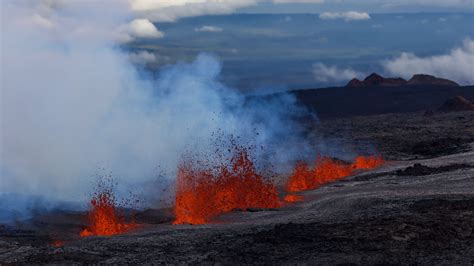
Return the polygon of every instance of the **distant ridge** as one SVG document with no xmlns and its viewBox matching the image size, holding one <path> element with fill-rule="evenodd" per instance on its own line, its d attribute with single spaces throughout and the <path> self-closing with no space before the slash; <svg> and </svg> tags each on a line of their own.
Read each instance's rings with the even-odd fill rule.
<svg viewBox="0 0 474 266">
<path fill-rule="evenodd" d="M 376 73 L 373 73 L 368 76 L 362 81 L 355 78 L 350 81 L 345 87 L 394 87 L 410 85 L 413 86 L 438 86 L 459 87 L 459 84 L 453 81 L 445 79 L 435 77 L 430 75 L 422 74 L 416 74 L 408 81 L 402 78 L 386 78 Z"/>
<path fill-rule="evenodd" d="M 474 98 L 474 85 L 468 86 L 457 86 L 457 84 L 445 80 L 427 76 L 418 75 L 406 82 L 406 85 L 393 85 L 402 80 L 398 79 L 385 79 L 378 75 L 371 75 L 366 80 L 352 83 L 356 85 L 362 83 L 361 87 L 339 87 L 319 88 L 300 90 L 296 90 L 291 92 L 302 105 L 315 112 L 319 118 L 342 117 L 373 115 L 391 113 L 424 112 L 430 109 L 432 114 L 446 112 L 472 110 L 474 104 L 472 101 Z M 370 86 L 364 85 L 367 84 L 377 84 Z"/>
<path fill-rule="evenodd" d="M 425 85 L 444 86 L 448 86 L 459 87 L 460 85 L 453 81 L 447 79 L 439 78 L 430 75 L 422 74 L 416 74 L 408 81 L 408 85 Z"/>
</svg>

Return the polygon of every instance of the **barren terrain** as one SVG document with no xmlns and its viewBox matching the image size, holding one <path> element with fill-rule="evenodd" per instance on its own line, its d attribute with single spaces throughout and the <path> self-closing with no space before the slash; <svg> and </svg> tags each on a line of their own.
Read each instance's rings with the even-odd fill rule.
<svg viewBox="0 0 474 266">
<path fill-rule="evenodd" d="M 84 213 L 54 213 L 38 217 L 28 223 L 0 227 L 0 263 L 73 263 L 245 263 L 301 263 L 334 264 L 350 263 L 361 264 L 474 264 L 474 112 L 427 115 L 421 113 L 393 114 L 323 120 L 316 130 L 326 136 L 344 140 L 344 144 L 359 152 L 375 147 L 388 161 L 383 167 L 374 171 L 361 173 L 313 191 L 304 192 L 305 201 L 274 210 L 254 210 L 243 212 L 236 211 L 223 216 L 213 224 L 196 226 L 188 225 L 170 225 L 173 218 L 170 210 L 149 210 L 138 215 L 137 219 L 143 223 L 141 228 L 131 233 L 112 237 L 94 237 L 79 239 L 78 235 L 84 220 Z M 54 247 L 49 244 L 58 239 L 64 241 L 64 246 Z"/>
</svg>

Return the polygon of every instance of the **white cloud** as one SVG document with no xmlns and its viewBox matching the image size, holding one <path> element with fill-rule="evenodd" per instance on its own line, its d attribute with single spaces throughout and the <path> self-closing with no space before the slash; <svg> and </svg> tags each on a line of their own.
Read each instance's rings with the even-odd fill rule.
<svg viewBox="0 0 474 266">
<path fill-rule="evenodd" d="M 157 60 L 157 58 L 155 54 L 147 51 L 141 51 L 132 53 L 128 54 L 130 62 L 137 64 L 144 65 L 150 63 L 155 63 Z"/>
<path fill-rule="evenodd" d="M 206 15 L 225 14 L 230 14 L 241 8 L 250 7 L 263 2 L 271 2 L 274 4 L 320 4 L 326 2 L 323 0 L 130 0 L 130 8 L 136 13 L 137 17 L 146 18 L 158 22 L 173 22 L 182 18 Z"/>
<path fill-rule="evenodd" d="M 160 38 L 164 36 L 164 34 L 157 29 L 149 20 L 145 19 L 135 19 L 129 23 L 130 33 L 134 36 L 140 38 Z"/>
<path fill-rule="evenodd" d="M 361 20 L 367 20 L 371 18 L 369 14 L 365 12 L 347 11 L 349 12 L 325 12 L 319 15 L 319 18 L 324 20 L 328 20 L 343 19 L 346 21 Z"/>
<path fill-rule="evenodd" d="M 221 28 L 216 26 L 212 26 L 204 25 L 204 26 L 197 28 L 195 28 L 195 31 L 198 32 L 221 32 L 224 30 Z"/>
<path fill-rule="evenodd" d="M 362 77 L 365 75 L 362 73 L 354 70 L 350 68 L 342 69 L 335 66 L 328 66 L 322 63 L 315 63 L 313 66 L 313 71 L 314 77 L 317 81 L 322 82 L 337 82 L 348 81 L 354 78 Z"/>
<path fill-rule="evenodd" d="M 117 40 L 124 42 L 129 42 L 134 40 L 137 38 L 144 38 L 151 39 L 162 38 L 164 35 L 164 33 L 158 30 L 153 23 L 152 23 L 147 19 L 135 19 L 126 25 L 122 25 L 118 30 L 119 34 Z"/>
<path fill-rule="evenodd" d="M 181 18 L 214 14 L 229 14 L 240 8 L 256 5 L 259 0 L 222 0 L 218 1 L 212 0 L 162 0 L 158 1 L 152 0 L 130 0 L 130 4 L 132 11 L 134 11 L 138 17 L 146 18 L 158 22 L 173 22 Z"/>
<path fill-rule="evenodd" d="M 461 47 L 456 48 L 452 50 L 447 54 L 428 57 L 419 57 L 411 53 L 403 53 L 397 58 L 384 62 L 384 66 L 387 71 L 392 74 L 401 76 L 409 79 L 413 74 L 417 74 L 421 73 L 426 74 L 430 74 L 439 77 L 450 79 L 462 84 L 474 84 L 474 41 L 470 39 L 466 39 Z"/>
</svg>

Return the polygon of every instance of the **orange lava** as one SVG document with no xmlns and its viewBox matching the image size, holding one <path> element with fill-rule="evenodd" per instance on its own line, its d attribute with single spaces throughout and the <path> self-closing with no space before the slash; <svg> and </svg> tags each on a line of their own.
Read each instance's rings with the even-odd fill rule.
<svg viewBox="0 0 474 266">
<path fill-rule="evenodd" d="M 304 200 L 304 197 L 300 195 L 293 194 L 289 194 L 285 196 L 283 200 L 284 200 L 284 201 L 289 203 L 300 202 Z"/>
<path fill-rule="evenodd" d="M 379 167 L 384 164 L 384 161 L 382 157 L 380 156 L 357 156 L 353 164 L 353 168 L 356 169 L 373 169 Z"/>
<path fill-rule="evenodd" d="M 373 156 L 358 156 L 355 160 L 353 164 L 346 163 L 325 157 L 318 157 L 314 166 L 312 169 L 306 162 L 298 163 L 286 184 L 286 190 L 289 192 L 296 192 L 315 189 L 327 183 L 336 181 L 351 175 L 355 170 L 364 169 L 372 169 L 381 166 L 384 162 L 381 157 Z"/>
<path fill-rule="evenodd" d="M 84 229 L 80 234 L 81 237 L 86 237 L 95 235 L 98 236 L 109 236 L 124 233 L 129 231 L 137 226 L 135 223 L 126 223 L 124 216 L 118 214 L 116 207 L 116 199 L 111 189 L 107 189 L 95 195 L 90 201 L 91 207 L 88 216 L 90 224 L 88 228 Z"/>
<path fill-rule="evenodd" d="M 56 240 L 54 241 L 49 245 L 52 247 L 59 247 L 57 248 L 64 246 L 64 242 L 60 240 Z"/>
<path fill-rule="evenodd" d="M 242 148 L 235 148 L 234 155 L 228 164 L 222 164 L 214 169 L 201 169 L 195 164 L 189 162 L 183 163 L 179 166 L 177 177 L 176 198 L 174 210 L 176 217 L 174 224 L 204 224 L 209 222 L 215 217 L 223 213 L 229 212 L 235 209 L 262 208 L 276 208 L 282 205 L 278 197 L 278 192 L 275 186 L 258 173 L 247 151 Z"/>
</svg>

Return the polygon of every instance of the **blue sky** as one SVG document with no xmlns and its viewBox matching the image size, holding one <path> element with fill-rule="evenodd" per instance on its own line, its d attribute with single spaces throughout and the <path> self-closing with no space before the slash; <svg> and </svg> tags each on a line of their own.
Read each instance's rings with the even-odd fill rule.
<svg viewBox="0 0 474 266">
<path fill-rule="evenodd" d="M 165 34 L 163 38 L 151 40 L 140 39 L 128 44 L 133 61 L 144 66 L 148 69 L 159 70 L 161 66 L 182 61 L 192 61 L 201 51 L 218 55 L 223 64 L 222 78 L 230 85 L 252 90 L 321 87 L 343 85 L 354 77 L 363 78 L 374 71 L 389 76 L 401 76 L 408 79 L 414 74 L 425 73 L 456 80 L 462 84 L 473 83 L 472 64 L 474 57 L 474 15 L 462 13 L 404 13 L 388 14 L 331 12 L 319 14 L 237 14 L 183 18 L 173 23 L 163 22 L 154 24 Z"/>
</svg>

